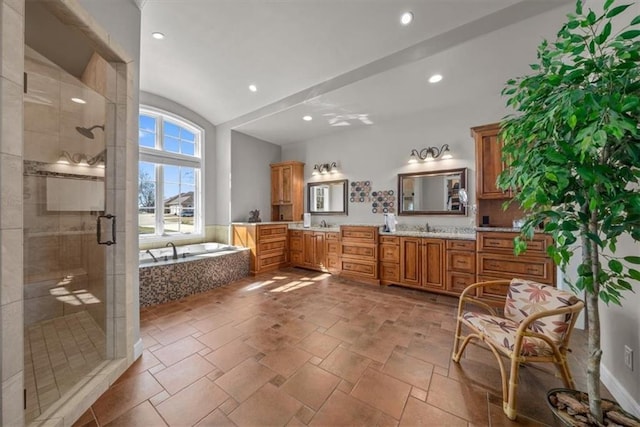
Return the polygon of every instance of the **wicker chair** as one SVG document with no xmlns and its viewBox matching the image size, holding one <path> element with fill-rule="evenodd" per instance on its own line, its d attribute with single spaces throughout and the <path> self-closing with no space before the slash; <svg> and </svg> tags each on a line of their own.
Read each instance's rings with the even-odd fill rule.
<svg viewBox="0 0 640 427">
<path fill-rule="evenodd" d="M 503 410 L 509 419 L 513 420 L 517 417 L 516 405 L 519 365 L 525 362 L 549 362 L 555 364 L 567 388 L 575 388 L 567 362 L 568 343 L 578 315 L 584 306 L 583 302 L 574 295 L 547 285 L 520 279 L 491 281 L 475 283 L 467 287 L 460 296 L 452 358 L 454 362 L 458 363 L 465 348 L 473 338 L 485 343 L 497 358 L 502 378 Z M 504 305 L 504 314 L 500 315 L 497 310 L 485 301 L 475 297 L 476 289 L 489 286 L 509 286 Z M 510 359 L 510 372 L 508 377 L 501 355 Z M 468 335 L 462 335 L 462 325 L 469 329 Z M 477 311 L 466 311 L 470 304 L 475 306 Z M 488 312 L 483 312 L 477 308 L 482 308 Z"/>
</svg>

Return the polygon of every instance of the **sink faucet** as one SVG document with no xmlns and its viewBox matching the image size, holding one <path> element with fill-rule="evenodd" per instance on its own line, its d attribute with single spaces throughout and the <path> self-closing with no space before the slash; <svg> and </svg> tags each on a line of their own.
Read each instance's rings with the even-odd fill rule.
<svg viewBox="0 0 640 427">
<path fill-rule="evenodd" d="M 320 227 L 325 228 L 327 227 L 327 224 L 325 220 L 323 219 L 320 223 Z"/>
<path fill-rule="evenodd" d="M 430 226 L 428 222 L 426 222 L 425 226 L 425 230 L 426 232 L 430 232 Z"/>
<path fill-rule="evenodd" d="M 147 253 L 152 257 L 154 262 L 158 262 L 157 258 L 156 258 L 150 250 L 151 249 L 147 249 L 146 253 Z"/>
<path fill-rule="evenodd" d="M 177 250 L 175 244 L 172 242 L 168 242 L 166 245 L 166 247 L 171 246 L 173 250 L 173 254 L 172 258 L 173 260 L 177 260 L 178 258 Z"/>
</svg>

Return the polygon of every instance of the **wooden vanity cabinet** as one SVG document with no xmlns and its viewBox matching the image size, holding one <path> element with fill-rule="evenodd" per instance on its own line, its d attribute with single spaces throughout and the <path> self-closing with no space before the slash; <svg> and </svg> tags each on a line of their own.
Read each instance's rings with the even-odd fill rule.
<svg viewBox="0 0 640 427">
<path fill-rule="evenodd" d="M 398 283 L 400 276 L 400 238 L 396 236 L 380 236 L 379 255 L 380 258 L 379 269 L 381 284 L 386 285 Z"/>
<path fill-rule="evenodd" d="M 269 165 L 271 168 L 271 221 L 298 221 L 302 219 L 303 209 L 304 187 L 304 163 L 295 161 L 289 161 Z"/>
<path fill-rule="evenodd" d="M 443 289 L 445 284 L 444 271 L 444 240 L 413 237 L 400 237 L 400 277 L 399 284 L 414 287 L 439 290 Z"/>
<path fill-rule="evenodd" d="M 341 276 L 360 282 L 372 284 L 380 284 L 378 269 L 378 241 L 379 233 L 378 227 L 374 226 L 341 226 L 340 231 L 340 256 Z"/>
<path fill-rule="evenodd" d="M 331 232 L 304 230 L 289 230 L 289 242 L 291 265 L 318 271 L 329 272 L 335 273 L 339 271 L 339 233 Z"/>
<path fill-rule="evenodd" d="M 552 237 L 544 234 L 536 234 L 531 242 L 529 240 L 526 252 L 518 256 L 514 255 L 514 244 L 513 239 L 519 234 L 514 232 L 477 232 L 477 281 L 483 281 L 499 279 L 511 279 L 516 277 L 554 286 L 556 285 L 556 267 L 553 261 L 546 253 L 547 247 L 552 244 Z M 486 289 L 481 296 L 489 298 L 504 297 L 506 290 L 505 286 L 494 289 Z"/>
<path fill-rule="evenodd" d="M 251 253 L 250 260 L 250 273 L 256 274 L 288 266 L 288 228 L 287 224 L 262 224 L 258 223 L 252 224 L 232 224 L 232 237 L 233 245 L 248 247 Z"/>
</svg>

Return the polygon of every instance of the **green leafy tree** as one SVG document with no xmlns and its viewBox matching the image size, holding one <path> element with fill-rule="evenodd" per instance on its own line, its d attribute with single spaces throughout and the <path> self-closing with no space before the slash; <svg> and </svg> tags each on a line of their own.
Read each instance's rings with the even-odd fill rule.
<svg viewBox="0 0 640 427">
<path fill-rule="evenodd" d="M 574 290 L 586 293 L 589 348 L 588 373 L 588 390 L 591 415 L 602 423 L 599 386 L 601 354 L 598 300 L 620 305 L 625 291 L 632 291 L 640 279 L 639 256 L 616 257 L 616 242 L 621 235 L 628 234 L 636 241 L 640 241 L 640 130 L 639 126 L 640 106 L 640 16 L 634 17 L 619 29 L 614 29 L 632 4 L 617 5 L 614 0 L 605 0 L 602 13 L 583 9 L 582 2 L 578 0 L 575 9 L 558 33 L 556 42 L 543 41 L 538 49 L 538 61 L 530 66 L 533 74 L 508 81 L 503 91 L 508 106 L 517 112 L 501 122 L 504 159 L 509 167 L 498 178 L 499 187 L 515 191 L 514 199 L 528 215 L 520 237 L 516 241 L 516 253 L 521 253 L 539 225 L 544 223 L 544 231 L 552 235 L 555 242 L 548 253 L 565 272 L 574 251 L 581 254 L 577 280 L 570 284 Z"/>
</svg>

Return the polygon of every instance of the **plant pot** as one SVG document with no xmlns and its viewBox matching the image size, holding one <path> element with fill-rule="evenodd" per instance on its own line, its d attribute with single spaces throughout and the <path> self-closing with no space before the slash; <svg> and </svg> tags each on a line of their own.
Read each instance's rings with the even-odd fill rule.
<svg viewBox="0 0 640 427">
<path fill-rule="evenodd" d="M 582 426 L 586 425 L 593 426 L 599 426 L 594 422 L 590 423 L 587 419 L 587 413 L 580 417 L 572 415 L 566 409 L 562 409 L 556 405 L 558 393 L 562 393 L 571 397 L 576 401 L 585 405 L 588 413 L 588 395 L 583 392 L 575 390 L 563 388 L 555 388 L 547 391 L 547 403 L 552 411 L 556 419 L 566 426 Z M 610 417 L 611 421 L 619 425 L 634 427 L 640 426 L 640 419 L 622 409 L 617 402 L 603 398 L 603 411 L 605 419 Z M 607 412 L 604 408 L 608 408 Z"/>
</svg>

